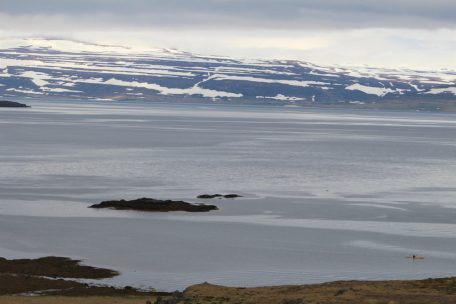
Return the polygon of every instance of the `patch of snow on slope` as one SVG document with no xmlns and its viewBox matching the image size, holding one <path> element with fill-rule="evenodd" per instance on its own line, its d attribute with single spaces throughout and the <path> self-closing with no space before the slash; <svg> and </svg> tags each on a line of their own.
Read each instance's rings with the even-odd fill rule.
<svg viewBox="0 0 456 304">
<path fill-rule="evenodd" d="M 412 84 L 414 83 L 409 83 L 410 86 L 418 92 L 424 91 L 424 90 L 419 88 L 418 85 Z"/>
<path fill-rule="evenodd" d="M 57 88 L 43 87 L 42 90 L 46 92 L 61 93 L 84 93 L 81 91 L 73 90 L 61 88 Z"/>
<path fill-rule="evenodd" d="M 277 94 L 277 95 L 273 97 L 263 96 L 258 96 L 255 98 L 260 99 L 271 99 L 283 101 L 291 101 L 289 102 L 300 101 L 305 100 L 305 98 L 294 97 L 286 96 L 282 94 Z"/>
<path fill-rule="evenodd" d="M 129 75 L 152 76 L 163 77 L 167 76 L 184 77 L 193 77 L 197 75 L 190 72 L 185 72 L 172 69 L 175 67 L 162 67 L 170 70 L 160 69 L 159 65 L 157 69 L 153 69 L 154 66 L 149 66 L 146 68 L 137 68 L 126 66 L 122 67 L 118 66 L 104 66 L 94 65 L 93 62 L 69 59 L 64 56 L 58 56 L 59 60 L 55 61 L 38 60 L 18 59 L 2 59 L 0 62 L 0 69 L 4 69 L 8 67 L 24 67 L 29 68 L 31 67 L 48 68 L 63 70 L 82 71 L 83 72 L 87 71 L 108 74 L 114 74 L 112 73 Z"/>
<path fill-rule="evenodd" d="M 456 95 L 456 87 L 450 87 L 446 88 L 434 88 L 429 91 L 424 93 L 425 94 L 436 94 L 451 93 L 455 95 Z"/>
<path fill-rule="evenodd" d="M 184 89 L 163 87 L 163 86 L 157 84 L 141 82 L 133 81 L 132 82 L 120 80 L 112 78 L 104 82 L 100 79 L 82 80 L 78 80 L 78 82 L 90 83 L 110 85 L 127 87 L 131 87 L 144 88 L 156 91 L 163 95 L 202 95 L 203 97 L 214 98 L 220 98 L 224 97 L 229 98 L 240 98 L 244 95 L 235 93 L 220 91 L 202 88 L 197 85 L 189 88 Z"/>
<path fill-rule="evenodd" d="M 14 88 L 10 88 L 5 91 L 14 92 L 26 94 L 42 95 L 45 93 L 39 92 L 38 92 L 31 90 L 18 89 Z"/>
<path fill-rule="evenodd" d="M 49 87 L 47 86 L 51 83 L 47 81 L 55 79 L 53 78 L 49 75 L 45 73 L 32 71 L 27 71 L 22 73 L 21 74 L 22 77 L 30 78 L 33 83 L 38 86 L 41 90 L 42 91 L 46 92 L 59 93 L 82 93 L 82 91 L 73 90 L 62 88 Z M 59 83 L 62 84 L 62 82 Z M 60 78 L 55 78 L 58 79 Z"/>
<path fill-rule="evenodd" d="M 316 73 L 315 70 L 313 70 L 309 72 L 310 75 L 326 77 L 340 77 L 340 75 L 334 74 L 325 73 L 317 71 Z"/>
<path fill-rule="evenodd" d="M 268 69 L 250 68 L 240 67 L 220 66 L 221 67 L 216 67 L 214 70 L 215 73 L 228 74 L 266 74 L 283 75 L 296 76 L 297 74 L 295 73 L 283 71 L 274 70 Z"/>
<path fill-rule="evenodd" d="M 23 77 L 30 78 L 33 83 L 39 87 L 43 87 L 49 84 L 49 83 L 47 80 L 50 76 L 47 74 L 39 72 L 29 71 L 28 71 L 21 73 L 22 78 Z"/>
<path fill-rule="evenodd" d="M 382 97 L 389 93 L 396 93 L 396 90 L 390 89 L 391 88 L 376 87 L 366 86 L 359 84 L 352 84 L 354 85 L 347 86 L 346 89 L 354 91 L 355 90 L 363 92 L 367 94 L 374 95 L 378 95 L 376 96 Z"/>
<path fill-rule="evenodd" d="M 125 46 L 109 45 L 104 45 L 71 40 L 56 39 L 36 38 L 15 38 L 11 39 L 2 39 L 0 42 L 0 48 L 10 48 L 29 47 L 37 49 L 44 48 L 65 52 L 88 52 L 111 53 L 131 53 L 148 51 L 153 52 L 158 52 L 166 54 L 166 50 L 156 48 L 140 49 L 133 49 Z"/>
<path fill-rule="evenodd" d="M 216 75 L 212 78 L 215 80 L 226 80 L 245 81 L 249 82 L 268 83 L 272 83 L 283 84 L 292 86 L 309 87 L 313 85 L 329 85 L 330 83 L 321 82 L 315 81 L 307 81 L 291 80 L 273 79 L 269 79 L 253 77 L 234 76 L 224 75 Z"/>
</svg>

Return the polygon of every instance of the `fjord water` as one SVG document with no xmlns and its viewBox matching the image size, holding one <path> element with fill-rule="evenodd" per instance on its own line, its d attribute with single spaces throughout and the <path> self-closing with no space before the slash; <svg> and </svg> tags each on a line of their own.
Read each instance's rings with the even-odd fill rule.
<svg viewBox="0 0 456 304">
<path fill-rule="evenodd" d="M 31 109 L 0 109 L 0 255 L 11 258 L 56 255 L 83 259 L 87 263 L 121 270 L 122 276 L 105 282 L 172 290 L 205 281 L 218 284 L 248 286 L 309 283 L 345 279 L 397 279 L 454 276 L 456 271 L 456 116 L 451 114 L 303 109 L 283 107 L 147 103 L 51 102 L 33 101 Z M 220 207 L 220 211 L 203 214 L 148 214 L 133 212 L 88 209 L 88 205 L 109 199 L 148 197 L 178 199 L 201 203 L 195 196 L 205 193 L 238 193 L 244 195 L 242 199 L 209 201 Z M 404 258 L 413 254 L 425 256 L 421 262 Z"/>
</svg>

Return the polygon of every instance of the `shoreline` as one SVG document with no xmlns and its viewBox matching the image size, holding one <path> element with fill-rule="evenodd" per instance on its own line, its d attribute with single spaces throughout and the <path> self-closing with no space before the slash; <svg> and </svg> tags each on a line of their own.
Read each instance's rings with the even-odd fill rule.
<svg viewBox="0 0 456 304">
<path fill-rule="evenodd" d="M 311 103 L 296 103 L 258 102 L 258 100 L 226 101 L 213 102 L 212 100 L 198 99 L 181 99 L 177 98 L 140 100 L 134 99 L 126 99 L 109 101 L 95 100 L 81 100 L 77 98 L 49 98 L 45 99 L 33 97 L 25 99 L 29 102 L 48 103 L 56 105 L 63 105 L 66 103 L 72 103 L 80 105 L 88 104 L 103 105 L 129 106 L 134 105 L 159 106 L 161 105 L 182 106 L 189 106 L 187 105 L 216 107 L 219 106 L 227 106 L 241 108 L 255 107 L 264 108 L 287 109 L 316 110 L 338 111 L 371 112 L 414 113 L 437 114 L 447 114 L 454 115 L 456 112 L 456 106 L 453 102 L 446 100 L 441 100 L 425 103 L 418 100 L 413 100 L 410 102 L 398 102 L 395 100 L 386 100 L 383 102 L 371 102 L 362 104 L 346 102 L 340 103 L 323 103 L 319 104 Z M 23 102 L 25 98 L 10 98 L 16 102 Z"/>
<path fill-rule="evenodd" d="M 302 285 L 288 285 L 247 288 L 241 287 L 227 287 L 205 283 L 190 286 L 181 292 L 169 293 L 127 294 L 102 294 L 40 295 L 0 295 L 0 304 L 51 304 L 55 303 L 80 304 L 107 304 L 115 303 L 119 304 L 154 303 L 179 304 L 211 304 L 215 303 L 224 304 L 315 304 L 319 303 L 332 304 L 344 303 L 349 304 L 400 304 L 451 304 L 456 302 L 456 278 L 431 279 L 404 281 L 399 280 L 381 281 L 338 281 L 320 284 Z"/>
<path fill-rule="evenodd" d="M 142 290 L 127 286 L 121 288 L 103 285 L 82 283 L 80 279 L 98 279 L 114 277 L 119 274 L 116 270 L 104 269 L 80 264 L 80 261 L 59 257 L 47 257 L 36 259 L 9 260 L 0 259 L 0 303 L 23 304 L 58 303 L 63 301 L 67 303 L 101 303 L 149 303 L 188 304 L 204 304 L 221 303 L 225 304 L 244 303 L 280 304 L 345 303 L 357 304 L 366 303 L 382 304 L 397 303 L 441 303 L 448 304 L 456 302 L 456 277 L 418 280 L 397 280 L 367 281 L 361 280 L 339 281 L 317 284 L 270 286 L 260 287 L 227 287 L 206 283 L 193 285 L 181 291 L 177 291 L 172 293 L 155 291 L 152 285 L 150 290 Z"/>
</svg>

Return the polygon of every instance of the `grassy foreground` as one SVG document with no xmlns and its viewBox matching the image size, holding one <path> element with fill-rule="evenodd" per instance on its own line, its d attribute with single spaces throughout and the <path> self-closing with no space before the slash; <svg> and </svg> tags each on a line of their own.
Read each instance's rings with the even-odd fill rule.
<svg viewBox="0 0 456 304">
<path fill-rule="evenodd" d="M 187 303 L 209 304 L 220 303 L 233 304 L 237 303 L 248 304 L 363 304 L 445 304 L 456 304 L 456 277 L 446 279 L 432 279 L 416 281 L 386 281 L 376 282 L 354 281 L 333 282 L 324 284 L 293 286 L 285 286 L 250 288 L 230 288 L 205 284 L 192 286 L 184 292 L 185 298 L 190 301 Z"/>
<path fill-rule="evenodd" d="M 14 296 L 4 296 L 0 297 L 1 304 L 122 304 L 144 304 L 148 303 L 173 304 L 456 304 L 456 278 L 447 278 L 445 279 L 432 279 L 413 281 L 382 281 L 376 282 L 354 281 L 344 281 L 313 285 L 285 286 L 250 288 L 238 288 L 218 286 L 209 284 L 194 285 L 186 289 L 178 300 L 172 296 L 165 297 L 160 301 L 156 302 L 156 296 L 130 296 L 102 297 L 86 296 L 78 297 L 46 296 L 36 297 Z"/>
<path fill-rule="evenodd" d="M 152 301 L 154 304 L 155 299 L 151 298 L 141 297 L 51 297 L 47 296 L 39 297 L 9 296 L 0 296 L 0 303 L 3 304 L 144 304 L 148 301 Z"/>
</svg>

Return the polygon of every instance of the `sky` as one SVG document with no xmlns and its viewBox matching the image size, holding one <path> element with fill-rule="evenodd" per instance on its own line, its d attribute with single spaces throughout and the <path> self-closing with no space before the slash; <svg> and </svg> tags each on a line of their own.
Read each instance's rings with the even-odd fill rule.
<svg viewBox="0 0 456 304">
<path fill-rule="evenodd" d="M 456 70 L 456 0 L 244 0 L 27 0 L 0 0 L 0 38 L 23 37 L 40 37 L 74 39 L 103 44 L 113 44 L 130 46 L 139 50 L 154 47 L 174 48 L 206 55 L 219 55 L 240 58 L 279 59 L 296 59 L 320 64 L 365 65 L 383 67 L 390 67 Z"/>
</svg>

